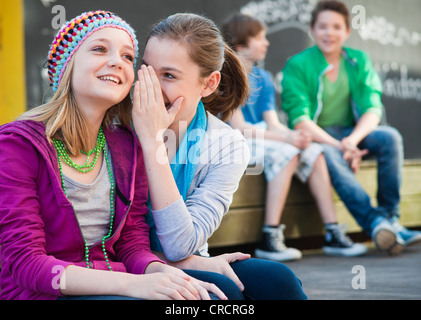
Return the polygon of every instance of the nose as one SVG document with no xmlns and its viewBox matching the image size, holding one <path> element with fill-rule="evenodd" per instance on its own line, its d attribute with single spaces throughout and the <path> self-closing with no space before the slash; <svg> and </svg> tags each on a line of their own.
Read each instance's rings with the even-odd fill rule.
<svg viewBox="0 0 421 320">
<path fill-rule="evenodd" d="M 109 67 L 122 68 L 123 64 L 123 59 L 118 52 L 110 52 L 108 63 L 108 65 Z"/>
<path fill-rule="evenodd" d="M 264 42 L 266 47 L 267 47 L 271 44 L 270 43 L 266 37 L 264 40 Z"/>
<path fill-rule="evenodd" d="M 332 35 L 334 32 L 334 28 L 330 27 L 329 26 L 326 30 L 326 34 L 328 35 Z"/>
</svg>

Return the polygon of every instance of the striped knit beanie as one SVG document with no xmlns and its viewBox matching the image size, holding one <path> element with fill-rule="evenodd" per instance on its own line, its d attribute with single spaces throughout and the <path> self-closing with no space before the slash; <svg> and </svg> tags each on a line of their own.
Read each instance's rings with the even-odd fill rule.
<svg viewBox="0 0 421 320">
<path fill-rule="evenodd" d="M 135 51 L 135 55 L 134 66 L 136 63 L 136 59 L 138 55 L 138 42 L 134 31 L 130 25 L 112 12 L 99 10 L 84 13 L 65 23 L 59 31 L 50 47 L 47 64 L 49 78 L 54 91 L 56 91 L 65 69 L 68 62 L 73 55 L 86 38 L 94 32 L 103 28 L 110 27 L 117 28 L 126 31 L 132 40 Z"/>
</svg>

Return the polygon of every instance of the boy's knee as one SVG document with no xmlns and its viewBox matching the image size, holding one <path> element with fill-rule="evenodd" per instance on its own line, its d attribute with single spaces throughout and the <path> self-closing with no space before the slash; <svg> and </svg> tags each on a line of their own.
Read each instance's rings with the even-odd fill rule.
<svg viewBox="0 0 421 320">
<path fill-rule="evenodd" d="M 388 132 L 391 139 L 395 142 L 401 144 L 403 140 L 401 133 L 395 128 L 391 127 L 386 127 L 388 128 Z"/>
<path fill-rule="evenodd" d="M 378 138 L 383 146 L 398 146 L 402 145 L 403 141 L 402 135 L 400 133 L 397 129 L 392 127 L 386 126 L 380 126 L 382 127 L 378 127 L 376 134 Z"/>
</svg>

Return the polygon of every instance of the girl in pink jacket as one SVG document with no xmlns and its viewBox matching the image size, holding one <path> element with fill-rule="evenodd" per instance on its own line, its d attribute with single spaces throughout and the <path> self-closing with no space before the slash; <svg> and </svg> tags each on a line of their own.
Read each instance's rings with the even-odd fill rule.
<svg viewBox="0 0 421 320">
<path fill-rule="evenodd" d="M 134 67 L 139 48 L 133 29 L 123 20 L 111 12 L 97 11 L 84 13 L 68 22 L 58 33 L 50 48 L 48 59 L 48 70 L 52 86 L 55 93 L 51 101 L 26 113 L 16 121 L 0 127 L 0 236 L 1 252 L 0 299 L 56 299 L 62 296 L 113 299 L 209 299 L 209 291 L 224 300 L 224 294 L 214 285 L 196 280 L 180 270 L 169 266 L 152 254 L 149 245 L 149 228 L 145 221 L 148 188 L 141 147 L 130 126 L 130 113 L 131 107 L 130 90 L 134 80 Z"/>
</svg>

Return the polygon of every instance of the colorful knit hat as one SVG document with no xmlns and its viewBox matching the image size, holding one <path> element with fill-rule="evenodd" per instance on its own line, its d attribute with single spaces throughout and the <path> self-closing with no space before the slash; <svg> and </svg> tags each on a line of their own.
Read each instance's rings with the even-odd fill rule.
<svg viewBox="0 0 421 320">
<path fill-rule="evenodd" d="M 112 12 L 99 10 L 84 13 L 64 24 L 56 36 L 54 41 L 50 47 L 47 64 L 49 77 L 53 91 L 56 91 L 61 80 L 64 71 L 69 60 L 86 38 L 96 31 L 108 27 L 118 28 L 127 32 L 131 38 L 135 52 L 134 66 L 136 63 L 136 59 L 138 55 L 138 42 L 134 31 L 130 25 Z"/>
</svg>

